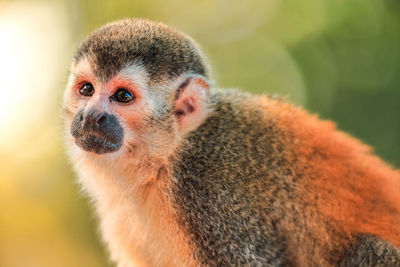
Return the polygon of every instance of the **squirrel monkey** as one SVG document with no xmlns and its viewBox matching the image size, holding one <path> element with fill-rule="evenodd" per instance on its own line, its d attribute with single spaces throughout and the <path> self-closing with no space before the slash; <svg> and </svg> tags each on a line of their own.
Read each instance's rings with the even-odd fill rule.
<svg viewBox="0 0 400 267">
<path fill-rule="evenodd" d="M 322 120 L 282 100 L 230 90 L 216 90 L 210 82 L 209 71 L 203 55 L 194 41 L 184 34 L 163 24 L 140 19 L 127 19 L 108 24 L 96 30 L 80 44 L 74 57 L 64 100 L 65 134 L 68 153 L 84 190 L 92 200 L 99 219 L 102 236 L 109 250 L 111 259 L 120 266 L 327 266 L 400 266 L 400 174 L 371 153 L 369 147 L 335 129 L 334 123 Z"/>
</svg>

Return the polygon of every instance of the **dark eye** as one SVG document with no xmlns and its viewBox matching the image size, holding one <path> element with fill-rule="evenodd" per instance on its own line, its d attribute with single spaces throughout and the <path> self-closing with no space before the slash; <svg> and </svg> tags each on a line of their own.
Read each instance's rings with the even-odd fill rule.
<svg viewBox="0 0 400 267">
<path fill-rule="evenodd" d="M 127 90 L 123 88 L 121 88 L 116 91 L 116 93 L 112 96 L 112 100 L 114 100 L 118 102 L 127 103 L 133 100 L 134 98 L 131 93 Z"/>
<path fill-rule="evenodd" d="M 79 89 L 79 93 L 84 96 L 91 96 L 93 95 L 95 90 L 94 89 L 93 85 L 90 83 L 86 83 Z"/>
</svg>

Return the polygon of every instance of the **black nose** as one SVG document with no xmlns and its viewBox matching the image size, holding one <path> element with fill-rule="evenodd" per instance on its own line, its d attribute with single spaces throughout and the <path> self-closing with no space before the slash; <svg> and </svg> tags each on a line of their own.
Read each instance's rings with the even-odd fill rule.
<svg viewBox="0 0 400 267">
<path fill-rule="evenodd" d="M 100 127 L 100 126 L 105 124 L 107 123 L 107 119 L 108 115 L 107 113 L 102 113 L 98 115 L 97 116 L 95 119 L 96 126 Z"/>
<path fill-rule="evenodd" d="M 110 114 L 103 112 L 104 113 L 90 112 L 85 115 L 87 116 L 83 115 L 81 117 L 81 121 L 83 121 L 87 128 L 88 127 L 94 129 L 99 129 L 107 125 L 107 124 L 110 120 Z"/>
</svg>

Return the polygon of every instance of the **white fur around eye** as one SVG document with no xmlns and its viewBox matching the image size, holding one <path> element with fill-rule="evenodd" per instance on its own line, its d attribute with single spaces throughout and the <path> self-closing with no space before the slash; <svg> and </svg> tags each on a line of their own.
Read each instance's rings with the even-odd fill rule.
<svg viewBox="0 0 400 267">
<path fill-rule="evenodd" d="M 144 108 L 143 112 L 150 113 L 157 112 L 163 106 L 157 96 L 152 93 L 149 87 L 149 75 L 145 68 L 142 64 L 138 63 L 132 63 L 121 70 L 117 75 L 118 76 L 122 77 L 127 80 L 132 82 L 137 88 L 140 94 L 146 103 L 143 107 Z"/>
<path fill-rule="evenodd" d="M 149 75 L 145 68 L 142 64 L 138 63 L 134 63 L 125 67 L 120 71 L 118 72 L 117 76 L 120 76 L 130 81 L 141 89 L 141 91 L 145 91 L 147 89 L 149 81 Z"/>
</svg>

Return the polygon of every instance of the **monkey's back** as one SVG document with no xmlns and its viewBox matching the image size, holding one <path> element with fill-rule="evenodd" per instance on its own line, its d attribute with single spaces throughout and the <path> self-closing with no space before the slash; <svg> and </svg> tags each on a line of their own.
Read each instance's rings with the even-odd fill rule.
<svg viewBox="0 0 400 267">
<path fill-rule="evenodd" d="M 257 265 L 299 265 L 304 266 L 337 264 L 354 243 L 359 233 L 373 234 L 400 245 L 399 210 L 399 173 L 392 170 L 377 158 L 370 155 L 367 148 L 353 139 L 335 130 L 332 123 L 321 121 L 303 111 L 283 102 L 264 97 L 256 97 L 231 91 L 216 92 L 211 96 L 214 111 L 198 129 L 188 135 L 178 154 L 173 169 L 172 196 L 179 221 L 195 249 L 197 259 L 203 264 L 224 266 L 251 263 Z"/>
</svg>

